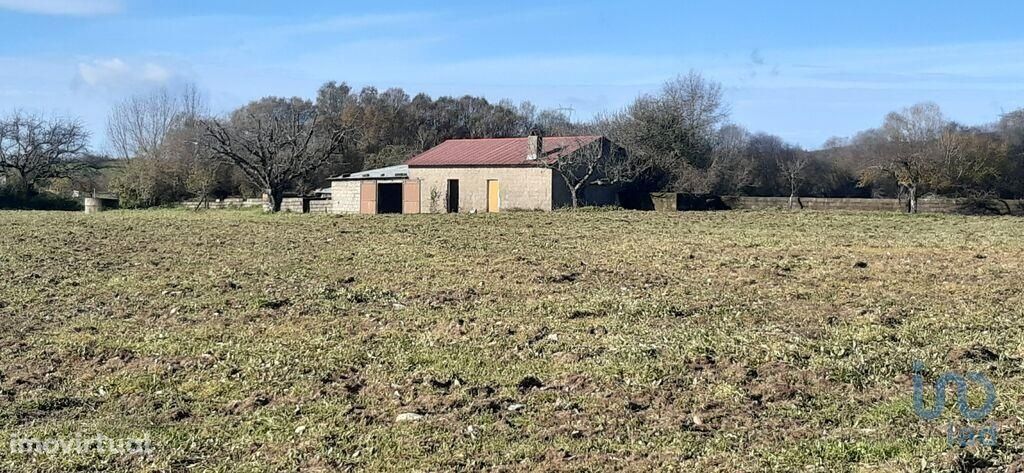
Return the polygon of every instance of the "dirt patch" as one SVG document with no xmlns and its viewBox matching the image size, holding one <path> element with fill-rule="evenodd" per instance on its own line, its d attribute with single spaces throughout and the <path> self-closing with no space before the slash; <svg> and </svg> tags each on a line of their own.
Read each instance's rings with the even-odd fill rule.
<svg viewBox="0 0 1024 473">
<path fill-rule="evenodd" d="M 998 353 L 980 344 L 975 344 L 965 348 L 953 350 L 948 354 L 948 358 L 952 361 L 963 361 L 988 362 L 997 361 L 1000 357 Z"/>
</svg>

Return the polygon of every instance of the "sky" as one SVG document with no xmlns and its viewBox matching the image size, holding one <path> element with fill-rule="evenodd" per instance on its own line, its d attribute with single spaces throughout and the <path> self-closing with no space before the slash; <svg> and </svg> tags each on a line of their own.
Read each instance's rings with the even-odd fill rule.
<svg viewBox="0 0 1024 473">
<path fill-rule="evenodd" d="M 887 112 L 923 101 L 936 101 L 950 118 L 967 124 L 984 124 L 1024 105 L 1024 38 L 1020 25 L 1024 1 L 817 0 L 735 1 L 723 0 L 521 1 L 159 0 L 0 0 L 0 114 L 17 109 L 49 115 L 80 117 L 93 133 L 94 148 L 104 149 L 106 116 L 114 102 L 154 88 L 194 83 L 206 94 L 215 113 L 223 113 L 265 95 L 313 97 L 324 81 L 344 81 L 353 86 L 402 87 L 411 95 L 481 95 L 493 100 L 533 101 L 538 107 L 570 110 L 575 120 L 621 109 L 640 94 L 656 92 L 663 82 L 693 69 L 722 84 L 732 121 L 750 129 L 772 133 L 812 150 L 832 136 L 846 136 L 879 125 Z"/>
</svg>

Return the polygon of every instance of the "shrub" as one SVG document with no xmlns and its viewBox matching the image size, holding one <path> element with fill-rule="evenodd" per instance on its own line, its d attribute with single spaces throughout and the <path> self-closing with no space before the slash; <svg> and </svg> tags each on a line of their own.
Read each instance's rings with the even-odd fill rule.
<svg viewBox="0 0 1024 473">
<path fill-rule="evenodd" d="M 0 190 L 0 209 L 21 210 L 49 210 L 72 211 L 82 210 L 82 204 L 76 200 L 45 192 L 37 194 L 31 197 L 7 187 L 2 187 Z"/>
<path fill-rule="evenodd" d="M 174 161 L 151 158 L 135 158 L 127 162 L 123 168 L 121 173 L 111 179 L 111 190 L 119 196 L 120 206 L 124 208 L 144 208 L 171 204 L 185 199 L 188 195 L 185 183 L 188 175 L 187 171 L 176 166 Z"/>
</svg>

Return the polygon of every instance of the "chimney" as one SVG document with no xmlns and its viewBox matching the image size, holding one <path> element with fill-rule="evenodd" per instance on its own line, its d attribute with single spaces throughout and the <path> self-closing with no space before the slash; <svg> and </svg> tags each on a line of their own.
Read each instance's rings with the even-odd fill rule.
<svg viewBox="0 0 1024 473">
<path fill-rule="evenodd" d="M 527 160 L 537 160 L 543 156 L 543 138 L 539 134 L 535 133 L 530 135 L 528 138 L 528 149 Z"/>
</svg>

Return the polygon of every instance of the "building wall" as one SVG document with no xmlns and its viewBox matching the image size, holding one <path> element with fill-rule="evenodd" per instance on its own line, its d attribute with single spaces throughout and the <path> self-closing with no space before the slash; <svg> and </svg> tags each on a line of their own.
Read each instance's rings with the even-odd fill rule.
<svg viewBox="0 0 1024 473">
<path fill-rule="evenodd" d="M 331 200 L 332 204 L 331 213 L 340 214 L 358 214 L 360 211 L 360 187 L 361 181 L 355 180 L 347 181 L 333 181 L 331 186 L 332 192 Z"/>
<path fill-rule="evenodd" d="M 410 179 L 420 179 L 421 212 L 426 213 L 436 212 L 441 213 L 445 212 L 447 185 L 449 179 L 459 179 L 459 213 L 480 212 L 487 212 L 487 180 L 499 180 L 500 211 L 520 209 L 529 210 L 552 210 L 553 206 L 552 170 L 536 167 L 412 167 L 410 171 Z"/>
</svg>

